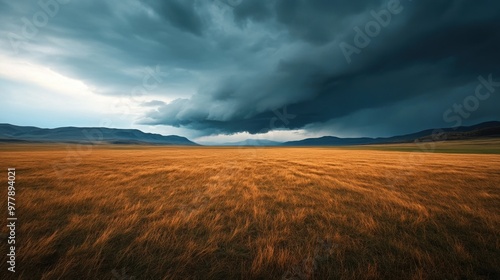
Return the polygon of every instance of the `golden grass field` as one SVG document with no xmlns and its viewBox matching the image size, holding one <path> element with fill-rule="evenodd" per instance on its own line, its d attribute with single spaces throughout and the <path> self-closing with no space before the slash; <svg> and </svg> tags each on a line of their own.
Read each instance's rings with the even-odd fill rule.
<svg viewBox="0 0 500 280">
<path fill-rule="evenodd" d="M 500 155 L 418 153 L 332 148 L 236 148 L 110 146 L 0 145 L 2 171 L 0 192 L 2 219 L 6 225 L 7 167 L 16 167 L 17 251 L 16 274 L 6 271 L 7 228 L 2 224 L 0 279 L 344 279 L 500 279 Z"/>
</svg>

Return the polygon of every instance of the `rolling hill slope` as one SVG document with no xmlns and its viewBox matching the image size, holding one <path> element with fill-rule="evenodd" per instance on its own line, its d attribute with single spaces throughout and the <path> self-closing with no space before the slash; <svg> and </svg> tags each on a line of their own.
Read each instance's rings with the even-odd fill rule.
<svg viewBox="0 0 500 280">
<path fill-rule="evenodd" d="M 487 138 L 500 137 L 500 122 L 493 121 L 491 122 L 486 122 L 472 126 L 452 128 L 434 129 L 430 129 L 411 134 L 382 138 L 340 138 L 332 136 L 326 136 L 318 138 L 310 138 L 297 141 L 291 141 L 283 143 L 284 146 L 340 146 L 361 145 L 378 144 L 401 143 L 407 143 L 417 141 L 446 140 L 463 140 L 483 138 Z"/>
<path fill-rule="evenodd" d="M 185 145 L 192 146 L 197 144 L 184 137 L 173 135 L 165 136 L 158 134 L 146 133 L 136 129 L 120 129 L 97 127 L 65 127 L 50 129 L 41 128 L 29 126 L 17 126 L 9 124 L 0 124 L 0 142 L 55 142 L 78 143 L 84 143 L 95 144 L 99 143 L 120 144 L 144 144 L 167 145 Z"/>
</svg>

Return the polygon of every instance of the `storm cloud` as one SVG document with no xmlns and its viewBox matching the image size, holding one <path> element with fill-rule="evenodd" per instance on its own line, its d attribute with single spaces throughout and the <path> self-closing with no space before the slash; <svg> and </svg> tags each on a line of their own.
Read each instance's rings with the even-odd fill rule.
<svg viewBox="0 0 500 280">
<path fill-rule="evenodd" d="M 228 134 L 246 132 L 253 134 L 285 129 L 292 130 L 304 129 L 313 133 L 370 136 L 381 136 L 429 128 L 457 125 L 457 115 L 463 125 L 488 120 L 500 120 L 500 87 L 488 88 L 483 81 L 500 81 L 500 3 L 496 1 L 434 1 L 386 0 L 354 1 L 326 0 L 267 0 L 71 1 L 67 3 L 44 0 L 40 3 L 57 3 L 58 12 L 47 18 L 48 23 L 38 28 L 35 13 L 48 7 L 33 1 L 2 1 L 0 15 L 2 52 L 36 61 L 88 85 L 98 94 L 117 98 L 129 96 L 149 67 L 161 69 L 159 85 L 143 93 L 150 99 L 142 102 L 143 112 L 135 122 L 142 124 L 171 126 L 195 131 L 200 135 Z M 486 98 L 470 99 L 480 84 L 491 94 Z M 464 107 L 467 117 L 456 109 L 456 104 Z"/>
</svg>

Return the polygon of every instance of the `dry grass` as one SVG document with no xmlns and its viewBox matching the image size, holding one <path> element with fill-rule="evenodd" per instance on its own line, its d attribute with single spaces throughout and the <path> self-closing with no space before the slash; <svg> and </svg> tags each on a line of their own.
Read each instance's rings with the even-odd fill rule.
<svg viewBox="0 0 500 280">
<path fill-rule="evenodd" d="M 129 279 L 124 274 L 140 279 L 497 279 L 500 275 L 500 155 L 432 154 L 316 148 L 248 148 L 94 147 L 81 157 L 66 158 L 69 152 L 62 146 L 19 146 L 0 146 L 2 177 L 1 198 L 6 198 L 6 167 L 17 168 L 18 238 L 18 261 L 15 279 Z M 6 241 L 0 244 L 1 275 L 12 276 L 6 270 Z M 56 162 L 67 162 L 59 166 L 58 176 L 53 169 Z"/>
<path fill-rule="evenodd" d="M 458 153 L 465 154 L 463 153 L 482 154 L 500 154 L 500 138 L 486 138 L 482 139 L 466 140 L 461 140 L 429 142 L 417 142 L 393 144 L 389 144 L 369 145 L 361 146 L 343 147 L 346 149 L 352 149 L 359 150 L 363 149 L 371 150 L 394 151 L 421 152 L 453 153 Z"/>
</svg>

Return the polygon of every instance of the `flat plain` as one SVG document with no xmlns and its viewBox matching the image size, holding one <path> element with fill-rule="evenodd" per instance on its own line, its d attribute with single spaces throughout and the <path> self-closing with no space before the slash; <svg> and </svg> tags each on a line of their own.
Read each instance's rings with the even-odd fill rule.
<svg viewBox="0 0 500 280">
<path fill-rule="evenodd" d="M 499 279 L 500 272 L 500 154 L 424 153 L 347 148 L 237 148 L 50 145 L 0 145 L 2 173 L 0 190 L 2 219 L 6 224 L 7 168 L 16 168 L 17 254 L 15 275 L 7 271 L 7 227 L 1 226 L 1 279 L 14 279 Z"/>
</svg>

